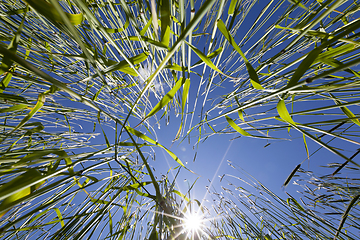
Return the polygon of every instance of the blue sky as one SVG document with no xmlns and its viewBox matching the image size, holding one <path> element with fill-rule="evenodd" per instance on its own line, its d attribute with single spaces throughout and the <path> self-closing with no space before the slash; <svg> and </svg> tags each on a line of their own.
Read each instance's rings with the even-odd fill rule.
<svg viewBox="0 0 360 240">
<path fill-rule="evenodd" d="M 212 187 L 222 192 L 221 187 L 227 187 L 228 181 L 219 181 L 224 174 L 246 179 L 246 175 L 228 165 L 229 161 L 233 165 L 247 172 L 261 182 L 267 187 L 281 197 L 287 198 L 285 191 L 297 198 L 296 191 L 302 188 L 298 186 L 294 186 L 291 182 L 286 189 L 282 188 L 282 184 L 295 167 L 301 163 L 302 169 L 314 171 L 318 175 L 330 174 L 331 170 L 319 167 L 330 162 L 337 162 L 341 159 L 323 148 L 308 159 L 302 134 L 293 129 L 288 132 L 286 128 L 276 132 L 270 132 L 270 136 L 284 138 L 284 140 L 267 140 L 242 137 L 234 131 L 231 133 L 214 135 L 203 141 L 206 135 L 204 129 L 202 131 L 203 137 L 200 144 L 196 145 L 198 138 L 197 128 L 190 134 L 190 144 L 187 138 L 182 141 L 173 142 L 179 127 L 181 117 L 173 112 L 159 121 L 160 129 L 153 119 L 149 120 L 150 126 L 154 127 L 157 135 L 152 137 L 177 155 L 184 164 L 197 174 L 192 173 L 183 168 L 176 180 L 178 189 L 184 194 L 194 181 L 197 181 L 191 193 L 191 197 L 201 201 L 205 198 L 204 205 L 211 208 L 211 196 L 206 194 L 206 187 Z M 155 161 L 149 160 L 150 165 L 154 167 L 156 176 L 160 179 L 162 175 L 166 175 L 169 169 L 179 166 L 162 148 L 154 147 L 155 153 Z M 204 94 L 197 96 L 198 87 L 201 78 L 194 73 L 190 76 L 191 84 L 189 96 L 189 111 L 191 111 L 196 97 L 198 97 L 198 106 L 193 114 L 195 123 L 201 121 L 199 117 L 204 98 Z M 251 12 L 235 38 L 235 42 L 241 42 L 248 29 L 265 3 L 261 2 Z M 212 107 L 211 100 L 228 93 L 235 87 L 234 83 L 228 82 L 222 84 L 223 87 L 214 88 L 209 94 L 209 101 L 206 101 L 205 110 Z M 295 112 L 314 107 L 324 104 L 314 101 L 310 98 L 305 101 L 296 103 L 292 111 L 289 104 L 287 105 L 289 112 Z M 306 115 L 302 117 L 297 116 L 294 120 L 303 123 L 312 122 L 323 117 Z M 293 39 L 289 39 L 265 55 L 264 59 L 268 58 L 285 47 Z M 227 126 L 226 118 L 222 118 L 211 123 L 215 129 L 219 130 Z M 320 147 L 306 137 L 310 155 Z M 254 42 L 249 41 L 242 47 L 243 53 L 248 50 Z M 195 42 L 197 49 L 207 49 L 204 42 Z M 258 39 L 268 26 L 264 26 L 252 39 Z M 339 147 L 349 148 L 348 143 L 336 140 Z M 238 64 L 242 63 L 240 56 L 233 52 L 235 56 L 234 60 Z M 192 70 L 202 74 L 202 67 L 198 67 Z M 129 122 L 132 127 L 138 125 L 138 120 Z M 269 21 L 269 24 L 277 20 L 277 16 L 273 16 Z M 139 127 L 138 130 L 144 133 L 148 131 L 143 127 Z M 193 52 L 193 63 L 199 60 Z M 305 54 L 307 50 L 303 49 L 297 56 Z M 242 74 L 246 77 L 248 76 L 245 67 Z M 215 84 L 220 81 L 219 75 L 214 80 Z M 211 113 L 213 118 L 217 114 L 216 110 Z M 178 170 L 173 170 L 169 175 L 175 174 Z M 211 132 L 210 128 L 205 127 L 207 133 Z M 235 121 L 237 115 L 230 115 Z M 239 185 L 244 184 L 238 181 L 233 181 Z M 277 120 L 273 120 L 270 124 L 276 124 Z M 163 112 L 161 111 L 156 115 L 160 117 Z M 169 123 L 164 119 L 170 117 Z M 192 114 L 188 114 L 189 122 Z M 149 190 L 153 190 L 151 186 L 147 186 Z M 339 114 L 340 110 L 332 112 Z M 355 151 L 356 146 L 350 146 Z M 208 77 L 208 70 L 204 76 Z M 230 48 L 227 54 L 232 53 Z M 324 141 L 330 140 L 329 136 Z M 287 61 L 293 61 L 294 57 Z M 149 147 L 143 150 L 148 151 Z M 170 90 L 165 88 L 165 92 Z"/>
<path fill-rule="evenodd" d="M 150 124 L 156 129 L 158 141 L 177 155 L 183 163 L 197 174 L 191 173 L 183 168 L 177 179 L 177 185 L 184 194 L 190 185 L 196 180 L 196 184 L 192 192 L 192 197 L 201 200 L 205 197 L 210 198 L 206 193 L 206 186 L 212 186 L 219 190 L 227 185 L 226 181 L 220 182 L 220 177 L 225 174 L 240 177 L 246 177 L 239 171 L 229 166 L 229 162 L 253 176 L 281 197 L 288 198 L 285 192 L 289 192 L 293 196 L 298 196 L 295 192 L 302 189 L 298 186 L 294 186 L 291 182 L 286 189 L 282 188 L 283 182 L 299 163 L 304 170 L 311 171 L 320 176 L 331 173 L 331 169 L 320 167 L 331 162 L 342 161 L 339 157 L 323 148 L 317 152 L 308 159 L 302 134 L 293 129 L 289 132 L 285 129 L 274 133 L 270 131 L 271 135 L 285 140 L 267 140 L 244 137 L 236 132 L 211 136 L 204 141 L 204 130 L 202 130 L 203 137 L 200 144 L 196 145 L 198 138 L 196 129 L 192 131 L 189 144 L 188 138 L 181 141 L 172 142 L 178 130 L 180 122 L 180 117 L 171 112 L 169 125 L 164 118 L 159 121 L 160 129 L 154 123 Z M 156 161 L 150 163 L 156 170 L 157 176 L 165 175 L 169 169 L 179 165 L 161 148 L 154 148 L 156 153 Z M 260 10 L 265 6 L 265 2 L 260 1 L 253 10 L 254 14 L 250 13 L 247 18 L 247 22 L 243 24 L 235 40 L 240 42 Z M 309 98 L 305 101 L 296 103 L 293 110 L 287 105 L 289 112 L 296 112 L 305 109 L 316 107 L 315 103 L 320 107 L 324 105 Z M 213 99 L 227 93 L 234 87 L 234 83 L 224 83 L 222 86 L 209 93 L 209 99 Z M 200 79 L 196 74 L 191 74 L 191 89 L 189 95 L 189 102 L 194 104 Z M 298 116 L 293 120 L 304 123 L 322 119 L 322 117 L 305 115 L 303 118 Z M 336 140 L 337 146 L 351 149 L 346 156 L 350 157 L 356 149 L 356 145 L 349 146 L 347 142 Z M 204 95 L 200 95 L 198 99 L 198 105 L 194 113 L 194 123 L 198 122 Z M 311 156 L 320 146 L 308 138 L 305 139 Z M 221 128 L 227 125 L 225 118 L 214 121 L 214 128 Z M 291 39 L 274 49 L 273 54 L 284 48 Z M 250 41 L 242 47 L 243 52 L 247 51 L 254 42 Z M 260 30 L 252 39 L 258 39 L 268 26 L 264 26 L 262 31 Z M 198 49 L 208 48 L 203 46 L 204 42 L 200 42 L 196 45 Z M 209 109 L 212 101 L 207 101 L 205 109 Z M 277 16 L 273 16 L 269 21 L 271 23 L 277 20 Z M 202 72 L 202 67 L 198 67 L 193 71 Z M 199 59 L 193 54 L 193 63 Z M 218 82 L 221 78 L 215 77 L 214 82 Z M 324 137 L 325 142 L 332 138 Z M 270 57 L 272 52 L 270 51 L 266 57 Z M 231 115 L 235 120 L 237 115 Z M 305 54 L 305 50 L 298 54 Z M 248 74 L 244 68 L 244 75 Z M 334 111 L 337 115 L 340 111 Z M 189 110 L 194 107 L 190 105 Z M 210 129 L 206 128 L 209 134 Z M 239 58 L 241 56 L 234 54 Z M 187 118 L 190 119 L 190 113 Z M 157 116 L 161 116 L 162 112 Z M 142 131 L 146 131 L 143 127 Z"/>
<path fill-rule="evenodd" d="M 285 139 L 273 140 L 256 139 L 242 136 L 229 127 L 224 116 L 210 123 L 212 127 L 221 132 L 213 136 L 207 135 L 212 131 L 206 124 L 202 129 L 200 142 L 197 146 L 199 130 L 195 128 L 189 135 L 190 143 L 187 136 L 173 143 L 179 128 L 181 115 L 177 116 L 172 110 L 168 115 L 159 120 L 160 129 L 154 119 L 149 119 L 149 125 L 154 128 L 156 135 L 150 136 L 156 140 L 177 155 L 187 168 L 195 172 L 194 174 L 183 168 L 176 180 L 177 187 L 184 194 L 193 182 L 197 181 L 191 192 L 191 197 L 201 201 L 205 198 L 210 201 L 210 196 L 206 194 L 206 187 L 213 187 L 219 191 L 229 183 L 224 180 L 219 182 L 224 174 L 247 179 L 242 169 L 260 181 L 281 197 L 287 198 L 285 191 L 290 192 L 294 197 L 300 188 L 291 184 L 284 190 L 282 185 L 287 177 L 297 165 L 301 163 L 304 170 L 312 170 L 319 175 L 327 174 L 333 170 L 319 167 L 328 163 L 342 161 L 339 157 L 322 148 L 308 160 L 302 134 L 293 129 L 289 132 L 284 128 L 275 132 L 270 132 L 270 136 Z M 189 126 L 190 119 L 194 116 L 193 126 L 202 120 L 199 116 L 205 95 L 203 93 L 205 85 L 202 86 L 199 97 L 197 94 L 201 78 L 193 72 L 190 77 L 191 81 L 187 119 L 187 123 L 184 127 L 186 132 Z M 155 153 L 155 162 L 149 158 L 149 163 L 155 170 L 158 180 L 170 170 L 179 166 L 163 149 L 156 147 L 145 147 L 141 149 L 151 154 Z M 238 85 L 230 81 L 223 82 L 221 87 L 215 87 L 215 84 L 221 82 L 221 78 L 217 75 L 213 80 L 214 85 L 210 89 L 203 114 L 213 106 L 213 102 L 218 103 L 222 100 L 221 96 L 228 93 Z M 244 37 L 251 25 L 267 2 L 259 1 L 246 18 L 235 38 L 237 43 L 246 41 Z M 334 104 L 331 99 L 325 103 L 314 100 L 309 97 L 306 101 L 296 102 L 293 110 L 287 105 L 289 112 L 295 112 L 319 106 Z M 78 132 L 91 132 L 95 123 L 74 117 L 71 121 L 74 125 L 72 130 Z M 277 116 L 275 101 L 267 106 L 260 106 L 254 110 L 245 109 L 245 119 L 250 120 L 247 115 L 258 112 L 272 110 L 268 114 L 273 117 Z M 349 158 L 357 148 L 341 140 L 336 140 L 331 143 L 338 147 L 346 149 L 345 154 Z M 225 59 L 227 55 L 233 54 L 233 61 L 235 65 L 229 70 L 233 70 L 243 63 L 242 58 L 230 48 L 225 53 L 222 59 Z M 111 144 L 115 142 L 114 123 L 109 121 L 111 127 L 101 124 Z M 322 116 L 311 115 L 304 115 L 303 117 L 297 116 L 293 120 L 301 123 L 312 122 L 322 119 Z M 105 140 L 102 130 L 97 123 L 96 132 L 100 135 L 91 140 L 91 144 L 104 144 Z M 282 44 L 267 52 L 263 59 L 269 58 L 287 45 L 292 39 L 288 39 Z M 235 108 L 237 104 L 233 103 L 224 110 L 215 109 L 209 113 L 209 119 Z M 63 104 L 76 108 L 88 109 L 81 103 L 65 100 Z M 193 43 L 198 49 L 206 51 L 208 42 L 194 40 Z M 246 130 L 251 131 L 247 125 L 238 120 L 238 116 L 234 113 L 228 115 Z M 306 141 L 311 154 L 320 147 L 307 138 Z M 268 25 L 266 25 L 251 38 L 256 40 L 261 37 Z M 254 43 L 252 40 L 241 46 L 242 50 L 246 53 Z M 139 123 L 140 119 L 130 118 L 129 125 L 134 128 Z M 329 110 L 340 119 L 344 117 L 340 110 Z M 244 67 L 240 73 L 243 79 L 248 79 L 246 68 Z M 274 15 L 268 21 L 269 25 L 277 20 L 278 16 Z M 140 126 L 136 129 L 149 135 L 144 126 Z M 200 59 L 192 52 L 192 64 Z M 150 94 L 153 105 L 157 103 L 158 99 L 153 98 L 153 91 Z M 198 101 L 195 111 L 191 114 L 196 97 Z M 271 119 L 266 124 L 276 124 L 279 120 Z M 201 66 L 191 70 L 201 73 L 203 68 Z M 172 170 L 169 175 L 171 181 L 177 170 Z M 307 49 L 299 51 L 297 56 L 305 55 Z M 154 194 L 153 186 L 147 185 L 147 189 Z M 211 202 L 204 201 L 205 206 L 211 207 Z M 209 69 L 204 74 L 205 79 L 209 77 Z M 85 149 L 74 149 L 75 154 Z M 329 141 L 331 137 L 324 137 L 324 142 Z M 156 92 L 160 86 L 157 81 L 155 89 Z M 171 89 L 168 87 L 164 87 L 165 93 Z M 161 110 L 157 115 L 159 119 L 163 111 Z M 127 139 L 126 133 L 121 139 Z M 258 62 L 253 61 L 254 68 Z M 83 197 L 87 197 L 85 193 L 81 193 Z M 227 10 L 230 0 L 225 7 Z M 138 139 L 139 144 L 144 140 Z M 232 165 L 239 169 L 235 169 L 228 164 Z M 226 127 L 226 131 L 220 131 Z M 292 61 L 293 57 L 287 60 Z M 237 184 L 244 184 L 237 181 Z M 196 9 L 200 8 L 197 4 Z M 65 120 L 61 119 L 66 125 Z M 64 116 L 55 116 L 61 118 Z"/>
</svg>

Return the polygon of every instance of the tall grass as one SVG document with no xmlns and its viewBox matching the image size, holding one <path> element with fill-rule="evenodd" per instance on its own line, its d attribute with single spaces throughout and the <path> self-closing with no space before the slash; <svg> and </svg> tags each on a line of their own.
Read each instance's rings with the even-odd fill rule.
<svg viewBox="0 0 360 240">
<path fill-rule="evenodd" d="M 256 180 L 247 180 L 253 189 L 247 191 L 239 184 L 224 196 L 211 190 L 214 198 L 219 196 L 213 210 L 223 217 L 212 221 L 200 238 L 225 239 L 356 239 L 358 230 L 359 194 L 357 171 L 358 136 L 359 72 L 359 3 L 355 1 L 270 1 L 265 4 L 254 1 L 135 1 L 29 0 L 25 1 L 3 0 L 0 6 L 1 105 L 0 176 L 0 236 L 5 239 L 93 239 L 187 239 L 179 220 L 193 200 L 176 189 L 175 181 L 167 176 L 158 179 L 148 162 L 153 156 L 148 147 L 162 147 L 173 158 L 175 166 L 185 167 L 181 160 L 156 139 L 157 125 L 170 122 L 170 115 L 180 115 L 181 119 L 174 141 L 196 136 L 198 144 L 212 136 L 237 133 L 243 137 L 264 139 L 270 143 L 280 138 L 303 137 L 305 148 L 309 157 L 316 152 L 310 152 L 307 143 L 311 141 L 333 153 L 334 159 L 323 160 L 329 167 L 329 175 L 316 178 L 304 171 L 299 164 L 284 182 L 285 186 L 295 179 L 304 186 L 303 201 L 292 197 L 281 199 Z M 356 173 L 342 174 L 347 168 Z"/>
</svg>

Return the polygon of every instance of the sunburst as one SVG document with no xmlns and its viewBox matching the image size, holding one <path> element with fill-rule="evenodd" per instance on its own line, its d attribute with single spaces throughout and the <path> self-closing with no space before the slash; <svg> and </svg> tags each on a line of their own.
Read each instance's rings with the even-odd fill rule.
<svg viewBox="0 0 360 240">
<path fill-rule="evenodd" d="M 201 230 L 204 227 L 203 222 L 203 216 L 198 213 L 195 212 L 191 213 L 191 212 L 187 214 L 186 213 L 183 220 L 184 222 L 185 231 L 188 232 L 197 232 Z"/>
<path fill-rule="evenodd" d="M 209 235 L 204 232 L 205 227 L 206 228 L 205 224 L 204 224 L 206 220 L 204 215 L 200 212 L 188 212 L 186 213 L 185 213 L 182 219 L 183 225 L 183 230 L 182 232 L 186 234 L 191 239 L 198 239 L 203 235 Z"/>
</svg>

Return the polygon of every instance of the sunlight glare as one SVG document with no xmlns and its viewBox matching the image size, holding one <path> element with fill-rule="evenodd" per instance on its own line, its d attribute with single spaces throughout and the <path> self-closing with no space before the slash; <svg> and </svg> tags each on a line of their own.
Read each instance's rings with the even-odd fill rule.
<svg viewBox="0 0 360 240">
<path fill-rule="evenodd" d="M 184 221 L 186 231 L 191 232 L 196 232 L 200 230 L 201 230 L 202 226 L 202 218 L 199 214 L 195 212 L 196 213 L 192 213 L 186 214 Z"/>
</svg>

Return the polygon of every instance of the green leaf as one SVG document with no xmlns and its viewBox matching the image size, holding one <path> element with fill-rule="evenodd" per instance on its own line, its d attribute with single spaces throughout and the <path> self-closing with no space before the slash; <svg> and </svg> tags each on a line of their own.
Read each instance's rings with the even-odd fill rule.
<svg viewBox="0 0 360 240">
<path fill-rule="evenodd" d="M 37 103 L 36 104 L 23 120 L 8 134 L 4 137 L 6 138 L 1 139 L 0 142 L 4 141 L 7 137 L 12 135 L 16 130 L 20 128 L 36 114 L 44 104 L 45 100 L 45 95 L 46 94 L 43 93 L 39 94 Z"/>
<path fill-rule="evenodd" d="M 244 122 L 245 122 L 245 120 L 243 114 L 243 110 L 238 110 L 238 115 L 240 119 Z"/>
<path fill-rule="evenodd" d="M 272 240 L 271 236 L 268 234 L 265 235 L 265 240 Z"/>
<path fill-rule="evenodd" d="M 115 28 L 117 29 L 109 28 L 104 28 L 106 32 L 111 33 L 117 33 L 122 32 L 127 29 L 130 23 L 128 18 L 126 18 L 126 21 L 123 27 L 121 28 Z"/>
<path fill-rule="evenodd" d="M 220 31 L 225 37 L 228 41 L 241 56 L 242 57 L 244 61 L 252 84 L 254 88 L 259 89 L 263 89 L 263 88 L 260 83 L 258 76 L 255 70 L 247 59 L 243 52 L 242 52 L 240 48 L 236 43 L 234 39 L 231 35 L 230 33 L 221 19 L 218 19 L 217 22 L 217 26 Z"/>
<path fill-rule="evenodd" d="M 26 7 L 22 8 L 21 8 L 14 10 L 13 10 L 6 12 L 6 15 L 10 16 L 13 15 L 20 14 L 28 11 L 28 8 Z"/>
<path fill-rule="evenodd" d="M 152 116 L 158 112 L 158 111 L 164 107 L 172 100 L 176 93 L 185 82 L 184 80 L 183 82 L 183 78 L 180 78 L 176 83 L 174 87 L 158 102 L 155 106 L 146 116 L 143 121 L 148 118 Z"/>
<path fill-rule="evenodd" d="M 231 0 L 228 11 L 228 15 L 231 16 L 233 16 L 237 2 L 239 1 L 237 0 Z"/>
<path fill-rule="evenodd" d="M 0 109 L 0 113 L 8 112 L 17 111 L 25 109 L 28 105 L 24 104 L 17 104 L 15 105 L 11 106 L 13 107 L 3 108 Z"/>
<path fill-rule="evenodd" d="M 89 195 L 88 196 L 90 197 L 90 201 L 94 203 L 101 204 L 109 204 L 109 201 L 98 199 L 96 199 L 92 197 Z"/>
<path fill-rule="evenodd" d="M 151 16 L 148 22 L 145 26 L 140 32 L 140 34 L 143 38 L 144 37 L 146 32 L 149 28 L 152 22 L 152 16 Z"/>
<path fill-rule="evenodd" d="M 211 59 L 217 56 L 221 53 L 222 53 L 223 49 L 221 46 L 220 48 L 219 48 L 207 55 L 208 58 Z M 199 65 L 204 61 L 200 60 L 199 61 L 192 65 L 191 68 L 195 67 Z"/>
<path fill-rule="evenodd" d="M 306 140 L 305 134 L 303 134 L 303 139 L 305 148 L 306 150 L 308 160 L 309 158 L 309 152 Z"/>
<path fill-rule="evenodd" d="M 263 90 L 265 88 L 261 86 L 262 85 L 257 82 L 253 80 L 250 80 L 251 83 L 254 88 L 259 90 Z"/>
<path fill-rule="evenodd" d="M 184 84 L 183 87 L 182 101 L 181 108 L 181 122 L 179 128 L 175 137 L 177 140 L 180 135 L 184 122 L 183 123 L 185 107 L 187 102 L 189 90 L 190 88 L 190 79 L 186 79 Z"/>
<path fill-rule="evenodd" d="M 70 166 L 69 169 L 70 174 L 74 174 L 73 167 L 70 165 L 72 165 L 72 161 L 64 150 L 56 149 L 43 149 L 41 150 L 34 150 L 28 153 L 18 161 L 14 165 L 14 166 L 19 167 L 25 165 L 29 166 L 35 164 L 33 163 L 34 159 L 36 164 L 36 161 L 44 159 L 44 156 L 51 154 L 54 154 L 59 156 L 58 161 L 62 160 L 63 158 L 67 166 Z M 49 172 L 53 172 L 57 169 L 55 168 L 51 168 L 50 167 Z M 43 125 L 41 124 L 35 124 L 39 126 L 37 128 L 42 129 Z M 49 160 L 45 161 L 49 163 Z M 32 124 L 28 124 L 26 125 L 30 125 Z"/>
<path fill-rule="evenodd" d="M 289 2 L 302 8 L 308 11 L 310 11 L 306 6 L 301 3 L 301 1 L 297 0 L 288 0 Z"/>
<path fill-rule="evenodd" d="M 10 82 L 13 76 L 13 74 L 9 72 L 8 72 L 3 79 L 2 78 L 0 85 L 1 83 L 0 88 L 0 93 L 2 93 L 8 85 Z M 0 73 L 5 71 L 1 70 L 4 68 L 0 68 Z M 5 58 L 2 64 L 2 66 L 4 62 L 5 62 Z"/>
<path fill-rule="evenodd" d="M 41 173 L 35 169 L 28 169 L 26 172 L 20 175 L 8 182 L 4 184 L 0 187 L 0 200 L 3 200 L 0 205 L 0 218 L 5 214 L 7 209 L 15 205 L 16 201 L 28 195 L 35 190 L 41 186 L 45 181 L 39 181 L 42 177 Z"/>
<path fill-rule="evenodd" d="M 295 207 L 304 212 L 306 212 L 306 210 L 297 202 L 299 201 L 297 201 L 293 198 L 288 198 L 287 201 L 289 205 L 291 205 L 290 202 L 293 202 L 295 206 Z"/>
<path fill-rule="evenodd" d="M 3 99 L 7 101 L 19 103 L 27 103 L 27 100 L 23 97 L 11 94 L 1 93 L 0 94 L 0 98 Z"/>
<path fill-rule="evenodd" d="M 113 223 L 111 213 L 111 211 L 108 211 L 109 215 L 109 225 L 110 235 L 113 235 Z"/>
<path fill-rule="evenodd" d="M 200 58 L 205 64 L 214 70 L 224 75 L 225 75 L 222 71 L 217 68 L 210 59 L 209 57 L 208 57 L 198 49 L 189 43 L 186 44 L 200 57 Z"/>
<path fill-rule="evenodd" d="M 160 10 L 161 16 L 161 43 L 168 47 L 170 42 L 170 33 L 171 35 L 170 28 L 170 8 L 169 1 L 165 0 L 161 1 L 161 6 Z"/>
<path fill-rule="evenodd" d="M 182 67 L 179 65 L 175 63 L 171 64 L 173 65 L 169 65 L 165 66 L 165 68 L 181 72 L 184 70 L 183 67 Z"/>
<path fill-rule="evenodd" d="M 128 191 L 138 189 L 149 184 L 152 184 L 152 181 L 150 181 L 146 182 L 136 183 L 134 184 L 122 187 L 123 192 L 124 191 Z"/>
<path fill-rule="evenodd" d="M 154 228 L 150 235 L 149 240 L 158 240 L 159 239 L 158 236 L 158 231 L 157 233 L 155 226 Z"/>
<path fill-rule="evenodd" d="M 356 116 L 345 106 L 340 106 L 340 108 L 345 115 L 354 123 L 359 126 L 360 126 L 360 122 Z M 333 99 L 335 101 L 336 105 L 341 105 L 341 102 L 339 100 L 338 101 L 334 95 L 330 94 L 330 95 Z"/>
<path fill-rule="evenodd" d="M 57 215 L 62 227 L 66 226 L 65 225 L 65 223 L 64 223 L 62 215 L 59 209 L 58 208 L 54 208 L 55 211 Z"/>
<path fill-rule="evenodd" d="M 54 210 L 56 213 L 58 217 L 62 227 L 64 227 L 65 224 L 64 223 L 62 215 L 59 209 L 57 208 L 49 208 L 51 209 L 46 209 L 41 212 L 31 219 L 29 223 L 31 223 L 35 221 L 37 219 L 45 214 L 49 211 Z"/>
<path fill-rule="evenodd" d="M 50 20 L 54 22 L 60 23 L 65 25 L 65 23 L 59 13 L 53 5 L 43 0 L 26 0 L 27 3 L 38 12 L 43 15 Z M 83 21 L 83 15 L 84 14 L 80 13 L 75 14 L 65 13 L 71 24 L 76 25 L 80 25 Z"/>
<path fill-rule="evenodd" d="M 247 132 L 239 127 L 230 117 L 226 116 L 225 117 L 227 121 L 231 127 L 242 135 L 245 136 L 253 136 Z"/>
<path fill-rule="evenodd" d="M 360 195 L 356 195 L 351 201 L 348 206 L 344 213 L 343 212 L 342 218 L 339 224 L 339 226 L 334 236 L 334 240 L 336 239 L 340 232 L 346 220 L 346 219 L 348 216 L 351 209 L 355 204 L 359 198 L 360 196 Z"/>
<path fill-rule="evenodd" d="M 282 119 L 287 122 L 291 124 L 296 125 L 296 124 L 292 119 L 286 107 L 284 100 L 280 100 L 278 104 L 277 105 L 277 110 L 281 118 Z"/>
<path fill-rule="evenodd" d="M 288 83 L 287 87 L 292 87 L 296 85 L 300 79 L 310 67 L 322 51 L 323 48 L 322 47 L 318 47 L 314 49 L 313 49 L 300 64 L 296 69 L 295 72 Z"/>
<path fill-rule="evenodd" d="M 157 47 L 159 47 L 163 49 L 167 49 L 169 47 L 166 45 L 162 42 L 160 42 L 153 40 L 150 38 L 143 36 L 139 37 L 135 36 L 129 36 L 125 39 L 127 39 L 131 41 L 143 41 L 148 43 Z"/>
<path fill-rule="evenodd" d="M 162 60 L 158 66 L 153 74 L 148 78 L 146 86 L 142 90 L 138 95 L 138 96 L 132 105 L 130 112 L 126 118 L 125 122 L 129 119 L 130 115 L 135 108 L 148 90 L 158 74 L 162 71 L 164 67 L 174 55 L 183 43 L 188 36 L 191 35 L 193 30 L 203 18 L 210 9 L 215 2 L 215 0 L 207 0 L 205 4 L 202 5 L 186 27 L 176 41 L 169 50 L 165 57 Z M 151 3 L 151 10 L 153 17 L 156 17 L 156 13 L 155 6 Z M 4 52 L 0 45 L 0 51 Z"/>
<path fill-rule="evenodd" d="M 142 133 L 128 126 L 126 126 L 126 128 L 129 132 L 138 137 L 144 140 L 162 148 L 179 164 L 184 167 L 186 167 L 185 166 L 177 156 L 169 150 L 162 145 L 152 139 L 148 137 Z"/>
<path fill-rule="evenodd" d="M 324 40 L 331 39 L 335 37 L 336 36 L 325 32 L 311 30 L 307 30 L 305 33 L 309 36 L 313 36 L 318 37 Z M 360 45 L 358 42 L 345 38 L 339 38 L 338 41 L 343 42 L 350 43 L 351 45 L 351 48 L 354 49 L 354 45 L 357 46 L 359 46 Z M 282 29 L 290 30 L 297 33 L 301 33 L 304 31 L 296 28 L 284 27 L 277 25 L 275 25 L 275 28 Z M 335 48 L 328 49 L 328 51 L 332 51 L 334 49 L 340 48 L 340 49 L 345 47 L 345 48 L 350 46 L 342 45 Z"/>
<path fill-rule="evenodd" d="M 182 114 L 184 113 L 185 107 L 187 100 L 190 87 L 190 79 L 188 79 L 190 78 L 186 79 L 184 84 L 183 87 L 182 103 Z"/>
<path fill-rule="evenodd" d="M 186 202 L 190 202 L 190 199 L 187 197 L 185 197 L 187 196 L 177 190 L 176 191 L 175 189 L 171 191 L 181 197 L 182 200 L 183 198 Z"/>
<path fill-rule="evenodd" d="M 121 62 L 117 62 L 110 60 L 105 64 L 109 67 L 104 70 L 104 74 L 108 74 L 117 70 L 131 75 L 134 76 L 138 76 L 138 74 L 131 68 L 129 63 L 125 60 L 119 61 Z M 143 53 L 128 59 L 133 65 L 135 65 L 142 62 L 146 60 L 150 53 L 144 52 Z M 98 74 L 94 74 L 91 78 L 94 78 L 99 76 Z"/>
<path fill-rule="evenodd" d="M 23 28 L 24 22 L 28 8 L 26 6 L 26 10 L 21 22 L 21 23 L 17 31 L 8 46 L 8 50 L 9 50 L 14 53 L 16 53 L 18 45 L 20 40 L 21 34 Z M 12 59 L 8 57 L 4 57 L 2 60 L 0 67 L 0 75 L 2 75 L 5 71 L 9 71 L 13 63 Z M 5 76 L 1 81 L 0 89 L 0 93 L 2 93 L 11 81 L 13 74 L 9 72 L 5 75 Z"/>
<path fill-rule="evenodd" d="M 343 112 L 351 121 L 359 126 L 360 126 L 360 122 L 352 112 L 346 107 L 340 107 L 340 108 Z"/>
<path fill-rule="evenodd" d="M 324 52 L 318 55 L 314 62 L 324 62 L 329 59 L 333 58 L 339 55 L 345 54 L 349 52 L 354 50 L 354 45 L 352 44 L 344 44 L 346 45 L 341 45 L 337 47 L 333 48 L 329 48 Z"/>
</svg>

